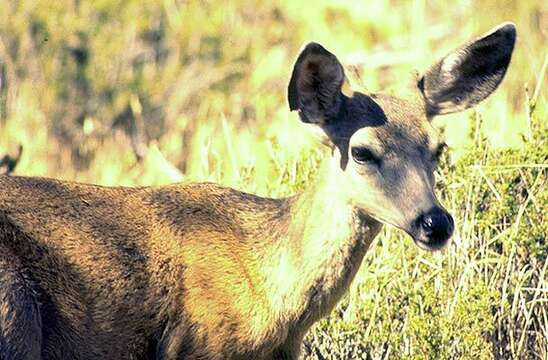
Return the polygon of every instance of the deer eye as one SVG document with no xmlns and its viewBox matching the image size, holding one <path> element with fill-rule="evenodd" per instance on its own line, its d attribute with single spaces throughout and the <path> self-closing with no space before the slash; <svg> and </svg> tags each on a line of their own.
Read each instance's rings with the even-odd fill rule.
<svg viewBox="0 0 548 360">
<path fill-rule="evenodd" d="M 380 163 L 380 159 L 369 149 L 365 147 L 353 147 L 351 151 L 352 157 L 354 161 L 360 164 L 373 163 L 378 164 Z"/>
</svg>

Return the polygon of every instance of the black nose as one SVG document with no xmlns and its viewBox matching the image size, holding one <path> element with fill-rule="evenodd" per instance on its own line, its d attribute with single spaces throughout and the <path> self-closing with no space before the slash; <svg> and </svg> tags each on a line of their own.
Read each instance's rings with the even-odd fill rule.
<svg viewBox="0 0 548 360">
<path fill-rule="evenodd" d="M 452 217 L 444 210 L 438 207 L 436 207 L 420 216 L 417 221 L 418 228 L 420 234 L 419 239 L 422 242 L 427 246 L 433 248 L 438 248 L 443 246 L 452 235 L 454 228 L 454 222 Z"/>
</svg>

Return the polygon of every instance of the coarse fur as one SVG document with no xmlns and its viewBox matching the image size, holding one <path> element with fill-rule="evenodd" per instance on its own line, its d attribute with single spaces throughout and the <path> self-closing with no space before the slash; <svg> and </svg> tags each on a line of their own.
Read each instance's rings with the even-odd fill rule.
<svg viewBox="0 0 548 360">
<path fill-rule="evenodd" d="M 321 129 L 333 153 L 324 160 L 313 183 L 301 194 L 283 199 L 264 198 L 208 183 L 135 188 L 112 188 L 39 178 L 0 176 L 0 359 L 298 359 L 304 335 L 313 323 L 330 312 L 347 290 L 372 240 L 385 222 L 407 231 L 422 248 L 436 249 L 444 245 L 452 234 L 452 219 L 435 198 L 433 172 L 441 141 L 428 120 L 435 114 L 461 110 L 482 100 L 498 86 L 510 61 L 515 35 L 514 25 L 506 24 L 444 58 L 418 81 L 416 96 L 409 101 L 385 95 L 341 94 L 344 72 L 336 57 L 315 42 L 306 46 L 297 60 L 289 86 L 289 108 L 298 110 L 302 120 Z M 471 86 L 461 85 L 472 78 Z"/>
</svg>

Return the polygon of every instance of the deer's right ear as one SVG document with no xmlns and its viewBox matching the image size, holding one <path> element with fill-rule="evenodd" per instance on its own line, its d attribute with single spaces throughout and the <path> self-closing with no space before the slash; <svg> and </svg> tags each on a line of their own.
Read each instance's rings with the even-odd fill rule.
<svg viewBox="0 0 548 360">
<path fill-rule="evenodd" d="M 342 94 L 341 90 L 344 80 L 344 71 L 342 66 L 336 57 L 319 44 L 315 43 L 309 43 L 304 48 L 297 59 L 293 69 L 292 76 L 288 88 L 288 99 L 290 110 L 298 110 L 302 122 L 322 124 L 337 116 L 342 102 Z"/>
<path fill-rule="evenodd" d="M 501 82 L 509 65 L 514 47 L 516 36 L 516 30 L 514 25 L 506 22 L 480 38 L 449 54 L 429 69 L 419 81 L 418 86 L 424 96 L 427 107 L 427 111 L 430 116 L 445 114 L 463 110 L 477 104 L 493 92 Z"/>
</svg>

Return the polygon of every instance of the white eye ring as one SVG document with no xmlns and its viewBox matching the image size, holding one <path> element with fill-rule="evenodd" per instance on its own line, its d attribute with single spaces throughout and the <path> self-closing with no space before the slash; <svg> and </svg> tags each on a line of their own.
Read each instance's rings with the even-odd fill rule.
<svg viewBox="0 0 548 360">
<path fill-rule="evenodd" d="M 369 149 L 365 147 L 353 147 L 351 150 L 351 154 L 354 161 L 359 164 L 364 164 L 371 163 L 380 164 L 380 159 Z"/>
</svg>

